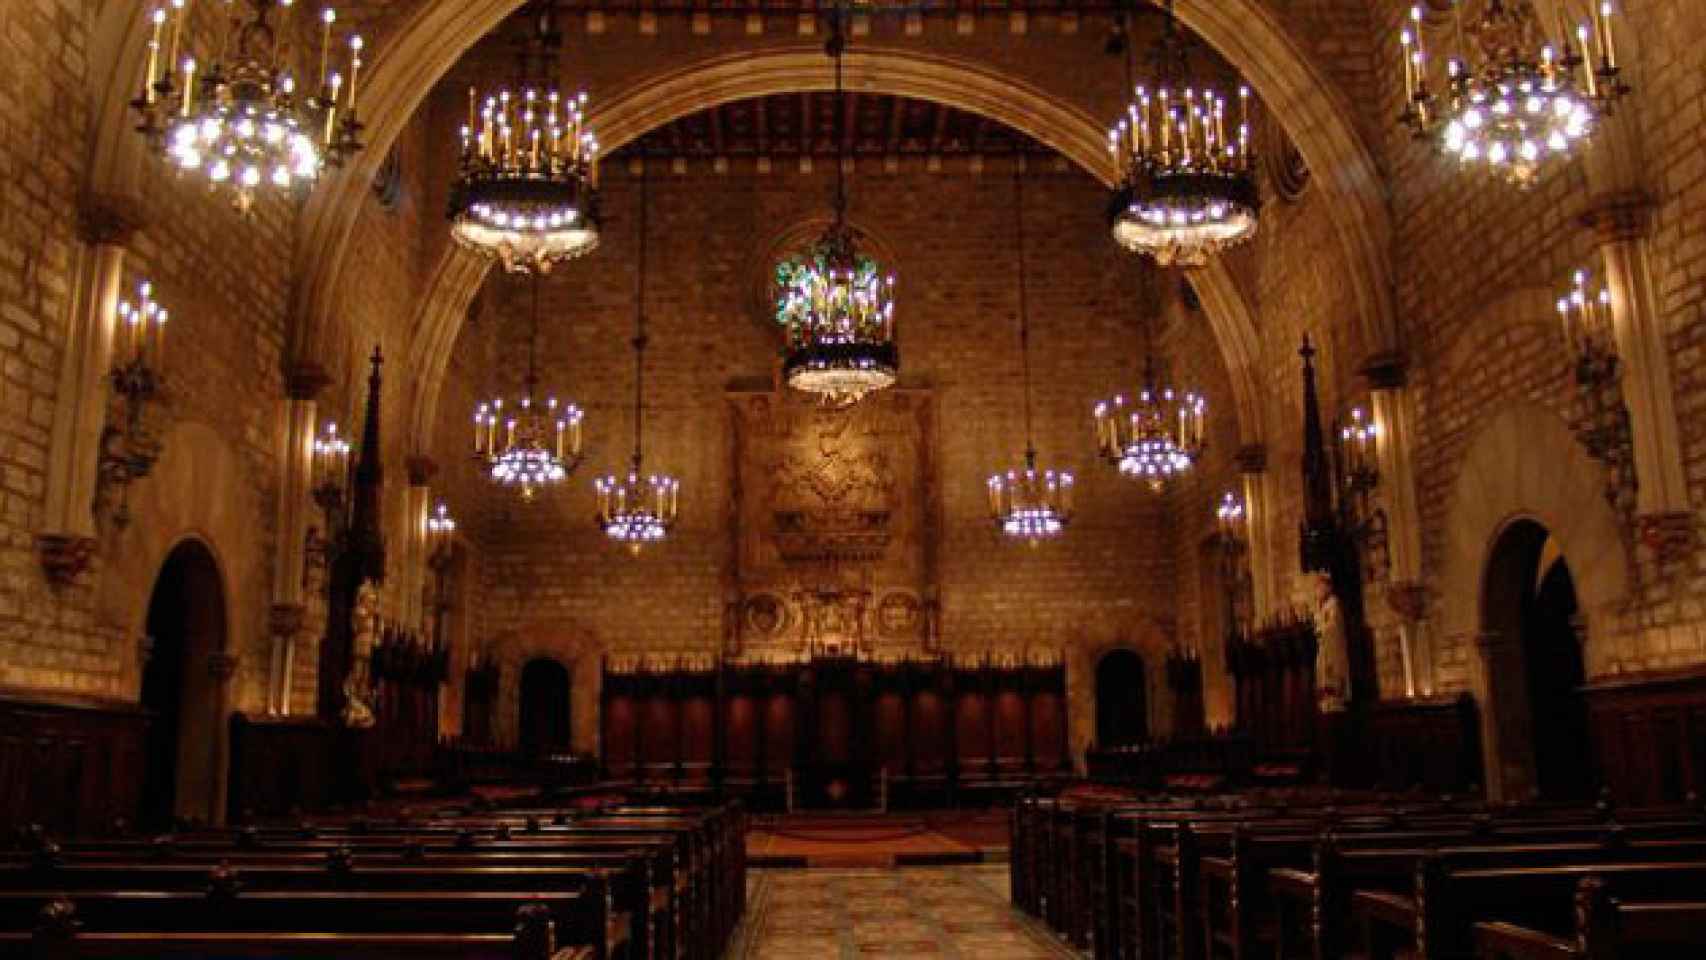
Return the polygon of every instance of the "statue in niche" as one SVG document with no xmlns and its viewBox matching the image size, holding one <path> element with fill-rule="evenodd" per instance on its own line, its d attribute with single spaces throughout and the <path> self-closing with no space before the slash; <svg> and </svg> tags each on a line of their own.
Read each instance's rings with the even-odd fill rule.
<svg viewBox="0 0 1706 960">
<path fill-rule="evenodd" d="M 343 686 L 344 704 L 341 718 L 345 726 L 356 729 L 365 729 L 374 725 L 375 719 L 371 705 L 371 663 L 373 651 L 379 640 L 380 633 L 378 592 L 371 581 L 364 581 L 358 591 L 352 618 L 351 664 Z"/>
<path fill-rule="evenodd" d="M 1347 641 L 1344 622 L 1330 576 L 1321 573 L 1316 579 L 1314 616 L 1317 638 L 1315 677 L 1318 708 L 1322 714 L 1337 714 L 1346 711 L 1349 695 L 1349 671 Z"/>
</svg>

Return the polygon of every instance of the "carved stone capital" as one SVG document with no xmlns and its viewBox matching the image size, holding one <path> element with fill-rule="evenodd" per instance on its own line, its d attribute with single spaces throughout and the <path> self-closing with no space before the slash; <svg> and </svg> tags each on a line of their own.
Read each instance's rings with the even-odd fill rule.
<svg viewBox="0 0 1706 960">
<path fill-rule="evenodd" d="M 1427 591 L 1424 585 L 1418 581 L 1403 581 L 1393 583 L 1386 588 L 1385 595 L 1386 603 L 1391 610 L 1405 621 L 1412 623 L 1422 620 L 1426 612 L 1427 598 Z"/>
<path fill-rule="evenodd" d="M 78 238 L 91 245 L 127 245 L 136 232 L 144 227 L 144 220 L 136 200 L 120 195 L 87 195 L 80 201 L 77 212 Z"/>
<path fill-rule="evenodd" d="M 1651 197 L 1640 191 L 1630 191 L 1600 196 L 1594 199 L 1591 206 L 1580 215 L 1581 225 L 1595 231 L 1601 244 L 1636 240 L 1646 237 L 1650 233 L 1655 205 Z"/>
<path fill-rule="evenodd" d="M 311 401 L 331 382 L 331 377 L 319 363 L 304 362 L 293 365 L 286 371 L 285 386 L 287 396 L 294 400 Z"/>
<path fill-rule="evenodd" d="M 58 587 L 75 583 L 88 569 L 97 551 L 98 543 L 93 537 L 59 534 L 42 534 L 37 536 L 37 545 L 41 564 L 50 582 Z"/>
<path fill-rule="evenodd" d="M 1383 351 L 1369 356 L 1362 365 L 1361 374 L 1366 380 L 1371 390 L 1393 390 L 1402 388 L 1406 384 L 1408 361 L 1401 351 Z"/>
<path fill-rule="evenodd" d="M 302 632 L 306 617 L 306 606 L 301 603 L 275 603 L 269 609 L 268 624 L 269 634 L 290 640 Z"/>
<path fill-rule="evenodd" d="M 423 454 L 415 454 L 405 458 L 405 468 L 409 485 L 413 487 L 424 487 L 429 485 L 431 480 L 438 470 L 438 466 L 435 460 Z"/>
<path fill-rule="evenodd" d="M 1267 467 L 1267 453 L 1265 444 L 1246 444 L 1238 448 L 1234 455 L 1235 460 L 1241 473 L 1246 474 L 1260 474 L 1265 472 Z"/>
<path fill-rule="evenodd" d="M 1641 515 L 1636 518 L 1637 531 L 1641 542 L 1653 555 L 1661 566 L 1667 566 L 1688 558 L 1694 553 L 1696 545 L 1695 518 L 1691 511 L 1674 511 L 1662 513 Z"/>
</svg>

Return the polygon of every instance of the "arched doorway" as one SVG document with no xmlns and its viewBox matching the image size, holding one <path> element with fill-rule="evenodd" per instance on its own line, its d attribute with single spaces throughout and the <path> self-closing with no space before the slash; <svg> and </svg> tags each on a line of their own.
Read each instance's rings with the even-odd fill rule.
<svg viewBox="0 0 1706 960">
<path fill-rule="evenodd" d="M 1096 744 L 1103 748 L 1138 743 L 1148 738 L 1148 725 L 1144 664 L 1139 654 L 1129 649 L 1116 649 L 1103 656 L 1096 666 Z"/>
<path fill-rule="evenodd" d="M 201 541 L 186 540 L 170 551 L 156 579 L 148 608 L 145 629 L 151 644 L 142 676 L 140 702 L 152 715 L 145 746 L 145 769 L 138 823 L 145 827 L 166 827 L 176 816 L 212 821 L 217 813 L 218 767 L 220 677 L 214 669 L 226 646 L 226 606 L 221 576 L 215 558 Z"/>
<path fill-rule="evenodd" d="M 524 756 L 542 756 L 569 752 L 571 747 L 570 732 L 570 675 L 568 669 L 555 659 L 541 657 L 529 661 L 522 670 L 520 684 L 519 748 Z"/>
<path fill-rule="evenodd" d="M 1541 799 L 1562 801 L 1587 799 L 1594 786 L 1586 706 L 1579 687 L 1585 682 L 1585 664 L 1578 628 L 1578 603 L 1573 575 L 1557 543 L 1543 524 L 1524 518 L 1503 529 L 1489 554 L 1483 587 L 1483 625 L 1488 661 L 1490 706 L 1494 713 L 1500 742 L 1496 759 L 1503 767 L 1507 785 L 1522 786 Z"/>
</svg>

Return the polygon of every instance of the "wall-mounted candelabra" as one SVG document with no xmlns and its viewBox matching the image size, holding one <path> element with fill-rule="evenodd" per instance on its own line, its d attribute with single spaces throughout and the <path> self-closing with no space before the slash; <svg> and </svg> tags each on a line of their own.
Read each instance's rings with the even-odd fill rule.
<svg viewBox="0 0 1706 960">
<path fill-rule="evenodd" d="M 439 649 L 445 649 L 447 642 L 446 621 L 450 610 L 448 576 L 453 559 L 456 523 L 444 501 L 439 501 L 429 514 L 425 522 L 425 534 L 427 553 L 427 564 L 434 576 L 432 609 L 433 615 L 433 645 Z"/>
<path fill-rule="evenodd" d="M 1378 458 L 1381 433 L 1375 421 L 1360 407 L 1353 407 L 1335 426 L 1334 468 L 1341 528 L 1358 550 L 1365 582 L 1375 583 L 1385 580 L 1390 567 L 1386 514 L 1374 502 L 1373 495 L 1381 480 Z"/>
<path fill-rule="evenodd" d="M 153 298 L 153 284 L 143 280 L 138 287 L 136 300 L 123 300 L 117 305 L 113 364 L 108 377 L 118 408 L 105 427 L 101 445 L 99 479 L 102 488 L 118 488 L 122 495 L 112 517 L 120 527 L 129 522 L 128 484 L 148 476 L 163 450 L 159 434 L 149 415 L 162 396 L 165 382 L 163 363 L 168 311 Z"/>
<path fill-rule="evenodd" d="M 1571 355 L 1577 403 L 1574 431 L 1587 453 L 1606 466 L 1605 497 L 1612 507 L 1631 517 L 1635 506 L 1636 479 L 1634 471 L 1633 440 L 1630 417 L 1621 392 L 1621 362 L 1616 349 L 1612 318 L 1612 296 L 1609 288 L 1596 282 L 1587 270 L 1575 271 L 1570 289 L 1556 301 L 1565 340 Z"/>
<path fill-rule="evenodd" d="M 1232 491 L 1226 491 L 1217 505 L 1215 515 L 1224 610 L 1222 632 L 1228 639 L 1243 633 L 1249 628 L 1252 613 L 1252 578 L 1250 573 L 1246 506 Z"/>
<path fill-rule="evenodd" d="M 324 518 L 322 527 L 311 527 L 307 533 L 306 568 L 304 575 L 304 585 L 311 590 L 330 565 L 337 548 L 337 532 L 343 528 L 350 475 L 351 444 L 341 432 L 336 422 L 327 422 L 312 443 L 311 462 L 311 493 Z"/>
</svg>

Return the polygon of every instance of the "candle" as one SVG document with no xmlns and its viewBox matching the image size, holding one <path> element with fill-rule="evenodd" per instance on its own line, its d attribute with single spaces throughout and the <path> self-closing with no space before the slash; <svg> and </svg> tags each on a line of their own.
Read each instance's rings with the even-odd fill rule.
<svg viewBox="0 0 1706 960">
<path fill-rule="evenodd" d="M 1608 69 L 1615 68 L 1616 59 L 1613 35 L 1610 24 L 1612 6 L 1609 0 L 1602 0 L 1598 8 L 1598 12 L 1602 37 L 1602 53 L 1604 66 Z"/>
<path fill-rule="evenodd" d="M 172 0 L 172 6 L 175 10 L 174 25 L 169 58 L 168 63 L 177 61 L 183 26 L 188 17 L 187 0 Z"/>
<path fill-rule="evenodd" d="M 166 17 L 165 9 L 157 7 L 151 15 L 153 24 L 152 37 L 149 44 L 149 57 L 145 74 L 144 93 L 147 102 L 152 103 L 155 97 L 153 87 L 157 76 L 162 27 Z"/>
<path fill-rule="evenodd" d="M 1589 42 L 1588 27 L 1584 24 L 1578 24 L 1577 31 L 1578 42 L 1581 46 L 1584 63 L 1584 73 L 1586 78 L 1587 90 L 1590 97 L 1597 97 L 1597 84 L 1594 70 L 1591 63 L 1592 57 Z"/>
<path fill-rule="evenodd" d="M 1412 42 L 1412 36 L 1408 30 L 1403 30 L 1400 36 L 1401 52 L 1403 64 L 1403 72 L 1406 94 L 1406 102 L 1415 100 L 1415 80 L 1410 49 Z"/>
<path fill-rule="evenodd" d="M 343 82 L 341 74 L 334 73 L 331 77 L 329 83 L 329 93 L 325 124 L 325 142 L 329 145 L 334 141 L 335 123 L 337 108 L 338 94 Z"/>
<path fill-rule="evenodd" d="M 321 52 L 318 76 L 321 89 L 326 89 L 328 78 L 328 72 L 331 35 L 332 26 L 336 18 L 335 10 L 326 7 L 321 14 L 321 18 L 323 26 Z"/>
<path fill-rule="evenodd" d="M 152 367 L 157 373 L 163 371 L 164 367 L 163 361 L 166 325 L 168 318 L 168 311 L 159 308 L 156 315 L 152 327 L 153 338 L 152 355 Z"/>
<path fill-rule="evenodd" d="M 356 35 L 350 39 L 351 52 L 349 90 L 347 107 L 352 116 L 356 109 L 357 87 L 359 70 L 362 64 L 361 53 L 364 43 L 362 36 Z"/>
<path fill-rule="evenodd" d="M 196 61 L 192 58 L 186 58 L 183 64 L 184 80 L 184 89 L 181 110 L 181 116 L 188 117 L 191 111 L 194 91 L 193 80 L 196 69 Z"/>
</svg>

